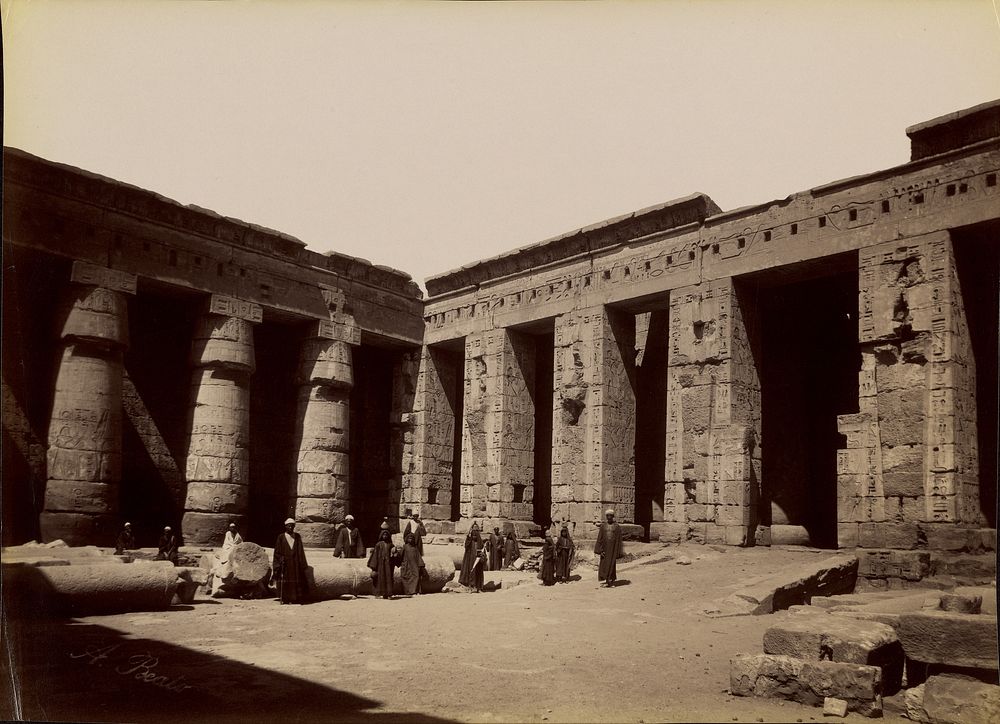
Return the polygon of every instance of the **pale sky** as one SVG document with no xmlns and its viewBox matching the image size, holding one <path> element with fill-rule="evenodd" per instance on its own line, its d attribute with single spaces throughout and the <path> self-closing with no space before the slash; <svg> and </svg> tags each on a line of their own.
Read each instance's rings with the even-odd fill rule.
<svg viewBox="0 0 1000 724">
<path fill-rule="evenodd" d="M 701 190 L 726 209 L 769 200 L 827 182 L 908 161 L 906 126 L 1000 96 L 1000 26 L 993 0 L 527 3 L 224 1 L 3 0 L 5 144 L 291 234 L 318 251 L 334 250 L 405 270 L 422 283 L 425 277 L 620 214 Z"/>
</svg>

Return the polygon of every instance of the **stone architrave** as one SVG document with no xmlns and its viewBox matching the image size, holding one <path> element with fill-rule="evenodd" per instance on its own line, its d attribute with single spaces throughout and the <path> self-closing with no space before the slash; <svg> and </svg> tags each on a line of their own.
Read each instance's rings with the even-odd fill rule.
<svg viewBox="0 0 1000 724">
<path fill-rule="evenodd" d="M 556 318 L 554 361 L 552 494 L 552 519 L 569 520 L 584 527 L 576 529 L 584 535 L 603 519 L 604 509 L 613 508 L 620 523 L 632 523 L 635 519 L 635 360 L 635 324 L 633 316 L 603 307 L 570 313 Z"/>
<path fill-rule="evenodd" d="M 353 346 L 360 343 L 360 334 L 352 317 L 343 311 L 343 295 L 339 294 L 339 303 L 331 303 L 331 319 L 317 322 L 302 344 L 297 380 L 298 387 L 298 410 L 296 428 L 297 461 L 294 518 L 305 545 L 317 547 L 331 547 L 335 544 L 336 526 L 348 512 L 349 496 L 349 439 L 350 393 L 353 386 Z"/>
<path fill-rule="evenodd" d="M 187 482 L 182 529 L 185 542 L 191 544 L 220 544 L 229 522 L 241 522 L 248 508 L 249 492 L 249 379 L 255 368 L 253 340 L 253 324 L 262 321 L 262 309 L 259 305 L 213 294 L 196 326 L 191 355 L 192 375 L 190 424 L 185 477 Z"/>
<path fill-rule="evenodd" d="M 74 285 L 60 336 L 62 341 L 48 433 L 47 478 L 43 511 L 40 516 L 41 537 L 44 542 L 61 539 L 71 545 L 110 543 L 118 526 L 119 485 L 121 476 L 123 351 L 129 346 L 126 294 L 135 294 L 136 276 L 77 261 L 73 263 L 71 279 Z"/>
<path fill-rule="evenodd" d="M 840 546 L 912 548 L 918 544 L 917 523 L 980 525 L 976 430 L 975 367 L 951 238 L 946 231 L 865 248 L 859 253 L 859 340 L 863 362 L 859 377 L 859 414 L 839 417 L 839 430 L 847 436 L 847 446 L 838 453 L 838 522 Z"/>
<path fill-rule="evenodd" d="M 402 495 L 400 507 L 419 512 L 424 520 L 448 521 L 451 517 L 452 497 L 460 492 L 452 489 L 456 414 L 456 394 L 459 369 L 446 353 L 424 345 L 415 360 L 417 367 L 412 387 L 411 412 L 400 412 L 404 433 L 401 461 L 402 479 Z M 399 515 L 403 518 L 405 511 L 401 509 Z M 405 378 L 412 378 L 412 371 Z"/>
<path fill-rule="evenodd" d="M 668 360 L 664 522 L 652 524 L 663 540 L 691 540 L 738 545 L 752 545 L 755 540 L 760 474 L 760 382 L 739 298 L 731 278 L 671 291 Z"/>
<path fill-rule="evenodd" d="M 535 410 L 533 396 L 535 377 L 535 351 L 533 338 L 510 330 L 501 329 L 466 338 L 463 445 L 462 463 L 461 518 L 467 523 L 472 519 L 531 521 L 533 515 L 534 441 Z"/>
</svg>

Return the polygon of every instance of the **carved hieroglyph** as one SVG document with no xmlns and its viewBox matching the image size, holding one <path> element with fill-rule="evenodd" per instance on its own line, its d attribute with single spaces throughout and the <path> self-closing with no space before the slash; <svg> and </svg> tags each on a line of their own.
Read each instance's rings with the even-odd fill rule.
<svg viewBox="0 0 1000 724">
<path fill-rule="evenodd" d="M 859 524 L 872 523 L 910 527 L 916 537 L 916 522 L 980 525 L 976 432 L 975 366 L 950 235 L 944 232 L 869 247 L 860 252 L 859 285 L 859 340 L 863 359 L 859 379 L 859 414 L 839 417 L 839 429 L 847 438 L 847 446 L 838 453 L 838 513 L 840 546 L 851 546 L 859 542 Z M 880 548 L 877 534 L 860 542 Z"/>
<path fill-rule="evenodd" d="M 461 499 L 460 504 L 461 517 L 466 525 L 471 519 L 512 520 L 531 520 L 533 515 L 534 447 L 535 409 L 533 395 L 535 380 L 535 343 L 533 337 L 504 329 L 466 337 Z"/>
<path fill-rule="evenodd" d="M 185 542 L 192 544 L 219 544 L 230 521 L 240 523 L 248 508 L 249 495 L 249 378 L 255 369 L 252 325 L 261 319 L 262 310 L 259 306 L 213 294 L 205 313 L 198 319 L 192 347 L 191 420 L 185 474 L 187 485 L 182 526 Z"/>
<path fill-rule="evenodd" d="M 664 513 L 664 523 L 652 523 L 662 538 L 742 545 L 754 543 L 760 475 L 760 384 L 738 294 L 730 278 L 681 289 L 671 292 L 669 334 Z"/>
<path fill-rule="evenodd" d="M 61 539 L 70 544 L 110 542 L 117 528 L 122 448 L 122 355 L 129 342 L 126 295 L 135 292 L 135 277 L 81 262 L 74 262 L 71 279 L 74 284 L 61 334 L 62 342 L 48 435 L 47 474 L 44 509 L 40 517 L 41 536 L 44 541 Z"/>
<path fill-rule="evenodd" d="M 587 524 L 601 522 L 605 508 L 614 508 L 619 522 L 633 522 L 635 514 L 634 454 L 635 446 L 635 316 L 601 307 L 563 315 L 556 318 L 554 362 L 552 488 L 552 519 Z"/>
</svg>

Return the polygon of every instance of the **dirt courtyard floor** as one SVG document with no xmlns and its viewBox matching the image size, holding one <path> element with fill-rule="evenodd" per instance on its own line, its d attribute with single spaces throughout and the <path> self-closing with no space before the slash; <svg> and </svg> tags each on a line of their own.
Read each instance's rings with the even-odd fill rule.
<svg viewBox="0 0 1000 724">
<path fill-rule="evenodd" d="M 593 567 L 580 566 L 577 581 L 544 588 L 533 578 L 509 589 L 480 593 L 453 592 L 389 600 L 364 597 L 285 607 L 272 600 L 196 599 L 194 604 L 164 611 L 83 618 L 64 622 L 8 621 L 5 658 L 13 661 L 21 713 L 31 719 L 94 721 L 335 721 L 492 722 L 821 721 L 823 709 L 772 700 L 729 697 L 729 658 L 740 652 L 760 653 L 764 628 L 788 614 L 711 618 L 702 612 L 711 602 L 736 590 L 741 583 L 830 553 L 800 549 L 746 549 L 686 545 L 668 547 L 619 567 L 619 586 L 599 589 Z M 690 558 L 691 565 L 678 565 L 679 556 Z"/>
</svg>

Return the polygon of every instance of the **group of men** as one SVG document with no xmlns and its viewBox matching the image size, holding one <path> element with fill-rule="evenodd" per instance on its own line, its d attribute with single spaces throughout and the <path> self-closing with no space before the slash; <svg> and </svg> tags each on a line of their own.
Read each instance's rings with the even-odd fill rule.
<svg viewBox="0 0 1000 724">
<path fill-rule="evenodd" d="M 164 527 L 158 542 L 158 551 L 155 560 L 167 560 L 178 566 L 178 554 L 179 544 L 176 536 L 169 525 Z M 136 539 L 130 522 L 125 522 L 122 531 L 116 536 L 115 555 L 123 555 L 129 550 L 137 549 Z"/>
<path fill-rule="evenodd" d="M 478 592 L 484 588 L 484 570 L 498 570 L 509 567 L 520 557 L 518 542 L 513 532 L 508 532 L 505 541 L 497 526 L 485 541 L 475 521 L 465 539 L 465 548 L 459 581 L 461 585 Z M 553 540 L 551 529 L 546 529 L 544 533 L 539 577 L 545 586 L 570 582 L 570 573 L 575 557 L 575 545 L 568 528 L 564 522 L 557 538 Z M 606 520 L 600 525 L 594 550 L 600 559 L 598 575 L 599 582 L 606 587 L 613 587 L 617 579 L 616 561 L 622 555 L 623 537 L 621 527 L 615 520 L 614 509 L 608 509 L 605 514 Z"/>
<path fill-rule="evenodd" d="M 421 582 L 427 577 L 423 557 L 423 537 L 427 533 L 417 513 L 409 513 L 403 530 L 404 545 L 400 548 L 393 544 L 387 517 L 381 524 L 378 539 L 367 560 L 375 593 L 386 600 L 393 595 L 395 582 L 394 571 L 399 568 L 404 594 L 415 595 L 421 593 Z M 281 603 L 303 603 L 311 599 L 306 574 L 307 563 L 301 537 L 295 530 L 295 519 L 289 518 L 284 521 L 284 530 L 275 541 L 272 574 Z M 333 554 L 335 558 L 364 558 L 366 550 L 361 534 L 352 515 L 348 515 L 337 535 Z"/>
</svg>

